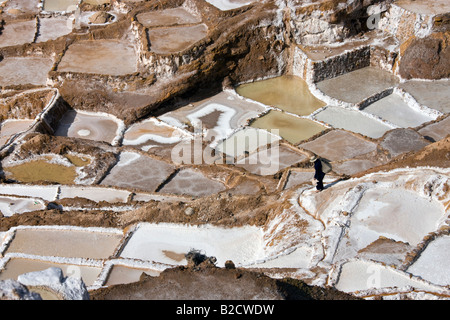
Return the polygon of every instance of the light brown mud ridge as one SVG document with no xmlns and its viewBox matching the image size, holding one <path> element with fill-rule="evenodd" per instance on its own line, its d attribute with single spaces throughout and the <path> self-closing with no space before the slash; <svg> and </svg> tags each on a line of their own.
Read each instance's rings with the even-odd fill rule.
<svg viewBox="0 0 450 320">
<path fill-rule="evenodd" d="M 448 272 L 449 216 L 450 113 L 449 1 L 275 0 L 248 1 L 200 0 L 75 0 L 0 0 L 0 280 L 16 279 L 22 274 L 57 267 L 66 275 L 81 277 L 93 299 L 145 298 L 150 299 L 257 299 L 354 299 L 448 299 L 450 280 Z M 323 192 L 315 192 L 313 166 L 309 158 L 314 154 L 329 160 L 333 170 L 325 175 Z M 198 284 L 214 279 L 216 291 L 189 296 L 195 278 Z M 194 249 L 211 258 L 194 266 L 187 254 Z M 67 296 L 39 284 L 39 290 L 45 298 Z M 172 291 L 165 284 L 176 279 L 184 290 Z"/>
</svg>

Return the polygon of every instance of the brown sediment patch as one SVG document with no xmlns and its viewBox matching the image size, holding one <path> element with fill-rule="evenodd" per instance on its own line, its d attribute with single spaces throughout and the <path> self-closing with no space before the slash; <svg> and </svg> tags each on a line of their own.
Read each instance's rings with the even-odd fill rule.
<svg viewBox="0 0 450 320">
<path fill-rule="evenodd" d="M 43 181 L 64 184 L 72 184 L 74 181 L 77 175 L 75 167 L 70 167 L 59 164 L 50 163 L 46 160 L 34 160 L 17 165 L 3 168 L 7 173 L 7 178 L 9 173 L 13 179 L 23 182 L 34 182 Z"/>
<path fill-rule="evenodd" d="M 34 119 L 48 104 L 55 95 L 55 91 L 51 89 L 45 89 L 43 90 L 36 90 L 25 92 L 20 92 L 16 94 L 10 95 L 6 93 L 0 95 L 0 120 L 11 119 Z"/>
<path fill-rule="evenodd" d="M 172 251 L 166 250 L 162 250 L 163 254 L 167 257 L 175 261 L 180 262 L 184 259 L 185 259 L 185 254 L 183 253 L 177 253 Z"/>
<path fill-rule="evenodd" d="M 71 163 L 77 167 L 82 167 L 90 164 L 91 160 L 87 158 L 73 155 L 68 154 L 67 156 L 66 154 L 66 158 L 68 158 Z"/>
<path fill-rule="evenodd" d="M 202 124 L 204 124 L 204 127 L 210 129 L 216 127 L 220 118 L 221 114 L 223 114 L 223 112 L 218 110 L 215 110 L 210 113 L 198 119 L 202 121 Z"/>
</svg>

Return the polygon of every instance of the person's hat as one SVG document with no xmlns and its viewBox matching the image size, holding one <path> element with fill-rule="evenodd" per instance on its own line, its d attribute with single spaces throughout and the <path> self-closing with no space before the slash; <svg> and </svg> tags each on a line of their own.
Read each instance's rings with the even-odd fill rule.
<svg viewBox="0 0 450 320">
<path fill-rule="evenodd" d="M 317 155 L 314 155 L 310 157 L 310 162 L 315 162 L 317 159 Z"/>
</svg>

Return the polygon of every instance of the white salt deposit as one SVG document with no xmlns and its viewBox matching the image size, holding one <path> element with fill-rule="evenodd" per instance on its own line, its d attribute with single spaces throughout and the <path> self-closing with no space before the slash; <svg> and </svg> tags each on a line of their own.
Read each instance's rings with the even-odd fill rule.
<svg viewBox="0 0 450 320">
<path fill-rule="evenodd" d="M 119 190 L 111 188 L 97 187 L 81 187 L 61 186 L 60 191 L 58 198 L 60 199 L 80 197 L 81 198 L 85 198 L 96 202 L 105 201 L 112 203 L 121 202 L 126 203 L 131 193 L 126 190 Z"/>
<path fill-rule="evenodd" d="M 14 214 L 20 214 L 26 212 L 34 211 L 38 210 L 42 210 L 46 208 L 44 201 L 40 199 L 12 197 L 12 196 L 7 197 L 3 196 L 0 196 L 0 212 L 6 217 L 12 216 Z"/>
<path fill-rule="evenodd" d="M 431 291 L 435 291 L 436 288 L 416 278 L 411 278 L 409 274 L 382 265 L 367 261 L 360 261 L 356 260 L 345 263 L 341 268 L 337 284 L 335 285 L 337 289 L 346 292 L 364 291 L 376 289 L 394 288 L 403 289 L 411 287 L 421 290 Z"/>
<path fill-rule="evenodd" d="M 246 5 L 250 4 L 256 0 L 205 0 L 209 3 L 213 5 L 223 11 L 225 11 L 242 7 Z"/>
<path fill-rule="evenodd" d="M 59 189 L 58 186 L 38 186 L 30 185 L 8 184 L 0 184 L 0 194 L 9 195 L 13 195 L 31 197 L 40 198 L 48 201 L 52 201 L 57 198 L 57 194 Z"/>
<path fill-rule="evenodd" d="M 184 257 L 191 249 L 199 250 L 207 256 L 213 256 L 217 258 L 217 265 L 223 267 L 226 260 L 231 260 L 237 265 L 247 265 L 256 261 L 262 258 L 263 248 L 262 230 L 255 227 L 226 228 L 210 226 L 191 226 L 175 224 L 159 224 L 141 223 L 137 228 L 125 246 L 120 256 L 124 258 L 129 258 L 147 260 L 174 265 L 182 265 L 187 263 Z"/>
<path fill-rule="evenodd" d="M 450 245 L 450 236 L 442 236 L 429 243 L 418 259 L 407 269 L 407 271 L 435 284 L 443 286 L 450 286 L 450 271 L 449 267 L 450 261 L 450 253 L 448 249 Z"/>
</svg>

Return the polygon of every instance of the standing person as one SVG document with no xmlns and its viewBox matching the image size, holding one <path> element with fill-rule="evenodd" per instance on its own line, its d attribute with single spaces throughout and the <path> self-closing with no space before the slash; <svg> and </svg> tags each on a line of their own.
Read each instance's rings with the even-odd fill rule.
<svg viewBox="0 0 450 320">
<path fill-rule="evenodd" d="M 314 179 L 317 180 L 316 188 L 318 191 L 322 191 L 324 189 L 323 182 L 323 181 L 325 174 L 323 171 L 322 164 L 320 160 L 320 158 L 315 155 L 314 155 L 310 158 L 310 162 L 313 163 L 314 163 L 315 174 L 314 175 Z"/>
</svg>

